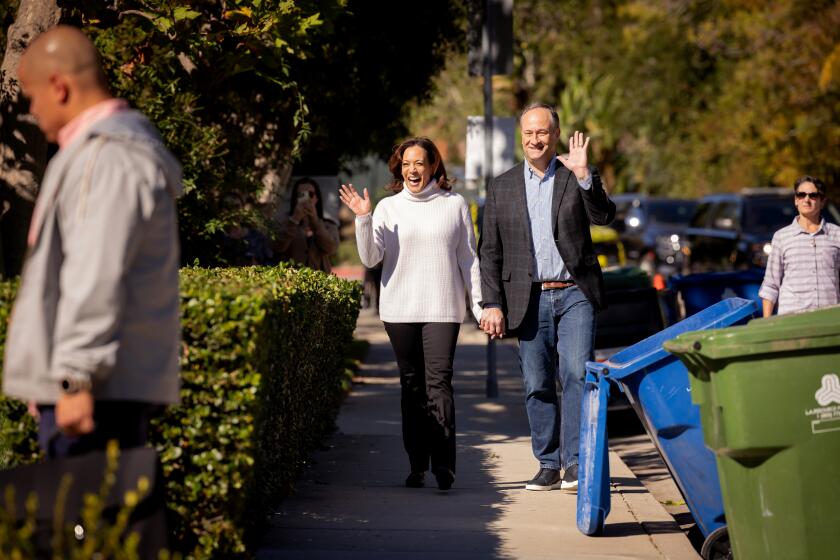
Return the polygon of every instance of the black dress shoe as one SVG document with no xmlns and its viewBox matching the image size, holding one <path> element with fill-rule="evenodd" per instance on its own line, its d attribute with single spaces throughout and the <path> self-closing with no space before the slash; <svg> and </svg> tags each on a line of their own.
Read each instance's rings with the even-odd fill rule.
<svg viewBox="0 0 840 560">
<path fill-rule="evenodd" d="M 411 472 L 408 476 L 405 481 L 405 486 L 411 488 L 420 488 L 424 487 L 424 482 L 425 472 Z"/>
<path fill-rule="evenodd" d="M 439 490 L 449 490 L 454 482 L 455 478 L 454 473 L 449 469 L 445 467 L 438 467 L 433 470 L 437 483 Z"/>
<path fill-rule="evenodd" d="M 540 469 L 532 480 L 527 482 L 525 487 L 527 490 L 540 491 L 547 491 L 555 488 L 559 488 L 561 484 L 560 469 L 540 468 Z"/>
</svg>

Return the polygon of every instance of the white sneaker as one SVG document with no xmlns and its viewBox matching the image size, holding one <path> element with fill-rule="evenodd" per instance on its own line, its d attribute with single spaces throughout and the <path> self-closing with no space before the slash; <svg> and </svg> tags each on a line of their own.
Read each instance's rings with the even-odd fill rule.
<svg viewBox="0 0 840 560">
<path fill-rule="evenodd" d="M 576 492 L 578 487 L 578 466 L 579 465 L 575 464 L 566 469 L 563 476 L 560 488 L 567 491 Z"/>
</svg>

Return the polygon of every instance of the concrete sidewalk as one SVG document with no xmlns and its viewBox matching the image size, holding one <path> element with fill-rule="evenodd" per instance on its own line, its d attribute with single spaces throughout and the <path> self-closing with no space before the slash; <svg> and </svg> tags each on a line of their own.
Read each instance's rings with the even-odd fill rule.
<svg viewBox="0 0 840 560">
<path fill-rule="evenodd" d="M 458 431 L 458 461 L 456 485 L 448 492 L 437 491 L 433 477 L 428 475 L 426 489 L 407 489 L 402 485 L 409 469 L 401 438 L 398 373 L 388 339 L 377 317 L 365 309 L 359 319 L 356 336 L 372 344 L 353 391 L 342 408 L 337 432 L 298 482 L 297 492 L 281 503 L 257 557 L 261 559 L 470 559 L 624 559 L 699 558 L 681 529 L 614 452 L 609 455 L 613 485 L 612 508 L 603 537 L 586 537 L 576 529 L 576 495 L 559 491 L 525 492 L 524 484 L 538 469 L 531 450 L 515 347 L 512 340 L 498 344 L 499 398 L 490 400 L 484 396 L 486 336 L 470 324 L 463 324 L 455 364 L 455 384 Z"/>
</svg>

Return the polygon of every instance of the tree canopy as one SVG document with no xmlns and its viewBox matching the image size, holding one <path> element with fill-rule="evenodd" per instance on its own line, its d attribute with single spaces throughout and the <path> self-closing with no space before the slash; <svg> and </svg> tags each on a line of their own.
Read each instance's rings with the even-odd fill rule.
<svg viewBox="0 0 840 560">
<path fill-rule="evenodd" d="M 496 79 L 495 109 L 498 114 L 513 114 L 530 100 L 540 100 L 557 105 L 565 137 L 577 127 L 593 136 L 594 159 L 601 166 L 613 191 L 633 190 L 690 195 L 762 185 L 790 185 L 797 176 L 809 173 L 840 187 L 840 4 L 834 0 L 665 0 L 517 0 L 514 4 L 515 69 L 511 80 Z M 449 123 L 435 123 L 434 116 L 445 108 L 462 114 L 481 114 L 479 81 L 467 79 L 465 61 L 457 60 L 441 76 L 441 92 L 431 105 L 416 110 L 414 122 L 442 132 L 452 143 L 463 137 L 463 123 L 455 131 Z"/>
<path fill-rule="evenodd" d="M 517 37 L 534 39 L 520 44 L 519 96 L 559 100 L 566 126 L 594 131 L 609 163 L 615 168 L 619 188 L 699 194 L 710 191 L 768 184 L 788 184 L 805 172 L 820 176 L 835 184 L 840 180 L 840 72 L 840 4 L 832 1 L 788 0 L 775 1 L 605 0 L 590 2 L 571 0 L 558 4 L 534 0 L 519 0 L 515 9 L 530 16 L 518 19 Z"/>
<path fill-rule="evenodd" d="M 345 161 L 355 156 L 387 150 L 407 132 L 404 121 L 406 103 L 430 96 L 430 81 L 444 62 L 445 54 L 463 35 L 459 3 L 449 0 L 432 0 L 416 5 L 393 4 L 387 7 L 360 0 L 128 0 L 60 2 L 63 22 L 78 25 L 96 41 L 114 93 L 149 115 L 184 166 L 185 194 L 179 205 L 184 261 L 211 264 L 229 262 L 222 241 L 225 229 L 244 222 L 258 222 L 264 217 L 252 209 L 258 199 L 274 203 L 285 187 L 295 162 L 308 173 L 335 174 Z"/>
</svg>

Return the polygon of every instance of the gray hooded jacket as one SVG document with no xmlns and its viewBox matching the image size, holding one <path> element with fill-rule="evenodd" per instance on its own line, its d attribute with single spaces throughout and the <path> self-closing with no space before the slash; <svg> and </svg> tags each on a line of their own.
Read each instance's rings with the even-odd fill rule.
<svg viewBox="0 0 840 560">
<path fill-rule="evenodd" d="M 66 377 L 91 379 L 96 400 L 127 400 L 154 403 L 173 403 L 179 400 L 179 360 L 180 338 L 178 277 L 179 259 L 176 201 L 182 190 L 180 165 L 163 144 L 152 124 L 140 113 L 129 109 L 100 120 L 54 156 L 46 171 L 33 224 L 38 237 L 30 247 L 7 336 L 3 375 L 3 391 L 10 396 L 45 404 L 55 403 L 60 393 L 60 381 Z"/>
</svg>

